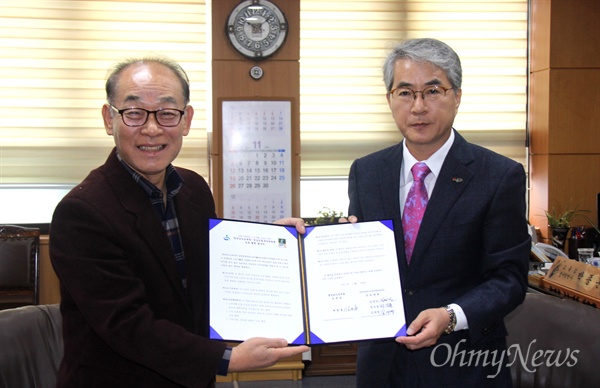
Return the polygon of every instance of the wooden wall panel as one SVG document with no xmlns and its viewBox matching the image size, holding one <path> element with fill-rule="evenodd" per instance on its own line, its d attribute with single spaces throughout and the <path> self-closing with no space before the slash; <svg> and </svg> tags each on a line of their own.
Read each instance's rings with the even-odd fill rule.
<svg viewBox="0 0 600 388">
<path fill-rule="evenodd" d="M 550 70 L 546 69 L 541 71 L 533 72 L 530 76 L 530 87 L 529 91 L 530 97 L 529 115 L 530 145 L 530 153 L 536 155 L 547 154 L 549 151 L 550 111 L 549 113 L 550 101 Z"/>
<path fill-rule="evenodd" d="M 282 10 L 288 22 L 288 34 L 282 48 L 271 57 L 258 61 L 244 57 L 233 49 L 226 33 L 226 22 L 231 11 L 241 0 L 220 0 L 212 2 L 212 68 L 213 128 L 210 151 L 211 165 L 211 185 L 215 199 L 218 215 L 222 215 L 222 176 L 220 130 L 219 104 L 224 99 L 266 99 L 270 97 L 276 99 L 292 99 L 292 162 L 293 166 L 292 197 L 292 216 L 300 216 L 300 121 L 299 117 L 300 85 L 299 73 L 300 41 L 300 2 L 296 0 L 270 0 Z M 250 69 L 257 64 L 265 71 L 261 80 L 255 80 L 250 77 Z"/>
<path fill-rule="evenodd" d="M 564 209 L 570 203 L 591 211 L 590 216 L 595 220 L 596 206 L 596 196 L 600 191 L 600 128 L 597 124 L 600 120 L 600 53 L 598 47 L 600 40 L 600 29 L 597 24 L 600 19 L 600 0 L 531 0 L 530 55 L 531 60 L 529 102 L 530 162 L 530 197 L 529 219 L 532 224 L 539 227 L 544 237 L 548 236 L 547 221 L 543 215 L 545 210 L 551 208 Z M 579 218 L 575 224 L 589 224 Z"/>
<path fill-rule="evenodd" d="M 549 160 L 550 156 L 547 154 L 540 155 L 532 155 L 529 162 L 529 175 L 530 183 L 529 206 L 529 222 L 539 228 L 544 237 L 548 237 L 547 221 L 543 211 L 550 208 L 548 205 L 549 201 L 548 197 L 549 187 Z"/>
<path fill-rule="evenodd" d="M 238 5 L 241 0 L 220 0 L 212 2 L 212 97 L 213 127 L 210 150 L 212 179 L 211 184 L 217 208 L 217 214 L 221 216 L 223 212 L 222 188 L 221 137 L 222 116 L 220 118 L 220 104 L 225 100 L 255 99 L 260 100 L 271 98 L 275 100 L 288 99 L 292 101 L 292 182 L 292 216 L 300 216 L 300 189 L 299 185 L 300 175 L 299 104 L 299 70 L 300 2 L 296 0 L 270 0 L 282 10 L 288 22 L 288 34 L 282 48 L 272 56 L 260 61 L 252 60 L 244 57 L 233 49 L 225 30 L 226 22 L 232 9 Z M 219 376 L 217 381 L 253 381 L 260 380 L 301 379 L 304 366 L 301 355 L 282 361 L 271 367 L 255 371 L 231 374 L 225 377 Z M 250 77 L 250 69 L 257 64 L 265 71 L 263 77 L 257 81 Z"/>
<path fill-rule="evenodd" d="M 596 0 L 541 0 L 541 3 L 545 3 L 551 7 L 550 14 L 551 31 L 550 38 L 550 68 L 600 68 L 600 1 Z"/>
<path fill-rule="evenodd" d="M 550 101 L 549 114 L 549 125 L 551 136 L 549 140 L 549 153 L 554 154 L 598 154 L 600 150 L 600 94 L 600 68 L 594 69 L 554 69 L 550 69 L 549 89 Z M 593 51 L 600 52 L 599 46 Z"/>
<path fill-rule="evenodd" d="M 531 65 L 531 71 L 537 71 L 550 68 L 600 68 L 600 52 L 597 48 L 600 43 L 600 29 L 598 25 L 600 18 L 600 1 L 596 0 L 532 0 L 530 9 Z M 595 44 L 596 48 L 591 47 Z"/>
<path fill-rule="evenodd" d="M 219 65 L 213 67 L 213 95 L 220 97 L 245 97 L 249 98 L 253 97 L 270 96 L 299 96 L 299 62 L 286 61 L 276 62 L 267 60 L 259 63 L 260 67 L 264 70 L 263 78 L 257 81 L 250 78 L 249 73 L 250 69 L 254 66 L 254 63 L 249 61 L 225 61 L 219 62 Z"/>
<path fill-rule="evenodd" d="M 535 72 L 550 68 L 550 42 L 551 12 L 551 2 L 543 0 L 532 0 L 530 4 L 530 32 L 529 30 L 531 44 L 530 49 L 530 71 Z"/>
</svg>

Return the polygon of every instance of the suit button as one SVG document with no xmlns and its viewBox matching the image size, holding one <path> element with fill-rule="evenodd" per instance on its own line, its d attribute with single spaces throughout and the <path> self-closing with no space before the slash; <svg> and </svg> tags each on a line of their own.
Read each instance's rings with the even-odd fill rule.
<svg viewBox="0 0 600 388">
<path fill-rule="evenodd" d="M 483 333 L 484 335 L 488 335 L 490 333 L 495 329 L 497 325 L 495 324 L 491 324 L 491 325 L 485 328 L 484 327 Z"/>
</svg>

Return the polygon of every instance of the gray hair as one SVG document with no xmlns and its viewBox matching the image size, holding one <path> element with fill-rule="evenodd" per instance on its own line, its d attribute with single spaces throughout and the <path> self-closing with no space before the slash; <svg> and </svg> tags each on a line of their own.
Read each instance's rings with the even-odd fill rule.
<svg viewBox="0 0 600 388">
<path fill-rule="evenodd" d="M 111 70 L 107 79 L 105 88 L 106 90 L 107 101 L 112 104 L 116 90 L 118 79 L 123 70 L 132 65 L 148 63 L 158 63 L 172 70 L 179 80 L 181 84 L 183 97 L 184 97 L 184 104 L 187 105 L 190 100 L 190 92 L 189 79 L 186 73 L 178 63 L 166 57 L 151 56 L 147 57 L 126 59 L 116 64 Z"/>
<path fill-rule="evenodd" d="M 383 68 L 384 83 L 388 92 L 393 89 L 395 64 L 399 59 L 409 59 L 416 62 L 427 62 L 437 66 L 444 70 L 452 88 L 456 91 L 461 88 L 462 80 L 462 71 L 460 59 L 454 50 L 445 43 L 435 39 L 427 38 L 415 39 L 405 41 L 395 46 L 385 60 Z"/>
</svg>

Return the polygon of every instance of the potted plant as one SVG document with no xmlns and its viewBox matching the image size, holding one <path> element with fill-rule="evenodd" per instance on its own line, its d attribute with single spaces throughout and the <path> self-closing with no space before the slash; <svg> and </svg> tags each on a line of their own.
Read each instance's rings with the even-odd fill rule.
<svg viewBox="0 0 600 388">
<path fill-rule="evenodd" d="M 564 251 L 566 238 L 570 228 L 573 219 L 579 216 L 583 216 L 589 210 L 580 210 L 578 205 L 575 206 L 559 213 L 554 206 L 551 211 L 546 210 L 545 213 L 548 223 L 549 228 L 551 229 L 552 237 L 552 245 Z"/>
<path fill-rule="evenodd" d="M 312 220 L 307 223 L 310 225 L 320 225 L 337 223 L 342 216 L 343 218 L 343 212 L 337 212 L 327 207 L 322 208 L 324 209 L 318 211 L 319 216 Z"/>
</svg>

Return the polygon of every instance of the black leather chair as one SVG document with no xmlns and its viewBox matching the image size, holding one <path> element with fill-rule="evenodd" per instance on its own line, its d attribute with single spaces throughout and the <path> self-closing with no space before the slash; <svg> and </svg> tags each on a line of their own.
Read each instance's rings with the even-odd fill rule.
<svg viewBox="0 0 600 388">
<path fill-rule="evenodd" d="M 58 304 L 44 305 L 27 306 L 0 311 L 0 388 L 34 387 L 39 388 L 54 388 L 56 384 L 56 374 L 63 356 L 62 318 Z"/>
<path fill-rule="evenodd" d="M 39 248 L 40 230 L 36 228 L 29 228 L 13 225 L 0 225 L 0 310 L 27 305 L 35 305 L 39 303 Z"/>
<path fill-rule="evenodd" d="M 587 387 L 600 387 L 600 309 L 571 300 L 536 292 L 531 292 L 526 295 L 525 302 L 506 317 L 505 321 L 509 334 L 507 338 L 509 350 L 508 361 L 513 362 L 511 368 L 513 387 L 542 388 Z"/>
</svg>

